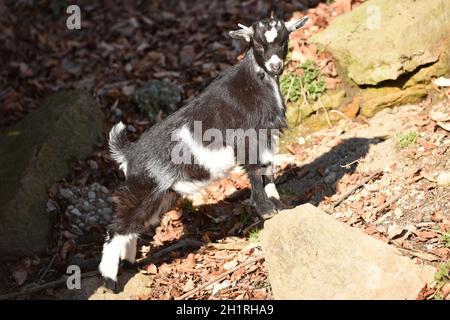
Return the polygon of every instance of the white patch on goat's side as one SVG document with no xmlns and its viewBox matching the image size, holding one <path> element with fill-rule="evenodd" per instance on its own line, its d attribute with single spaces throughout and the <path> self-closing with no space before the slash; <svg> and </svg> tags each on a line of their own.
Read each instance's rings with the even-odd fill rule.
<svg viewBox="0 0 450 320">
<path fill-rule="evenodd" d="M 213 149 L 204 146 L 200 143 L 194 140 L 190 131 L 186 125 L 179 130 L 178 135 L 182 142 L 189 150 L 195 159 L 195 163 L 203 167 L 208 170 L 212 179 L 216 179 L 225 177 L 235 164 L 233 147 L 229 146 L 223 148 Z"/>
<path fill-rule="evenodd" d="M 128 250 L 124 255 L 123 253 L 126 249 L 129 244 L 137 235 L 135 234 L 129 234 L 127 235 L 114 235 L 110 241 L 106 241 L 103 247 L 102 258 L 101 262 L 99 266 L 99 270 L 103 277 L 107 277 L 117 282 L 117 274 L 121 256 L 131 255 L 131 251 L 128 255 Z"/>
<path fill-rule="evenodd" d="M 268 43 L 272 43 L 277 36 L 278 35 L 277 31 L 275 27 L 272 28 L 264 33 L 266 40 Z"/>
<path fill-rule="evenodd" d="M 118 136 L 122 134 L 122 131 L 126 129 L 125 125 L 121 122 L 120 122 L 111 128 L 109 135 L 109 145 L 112 159 L 113 158 L 119 165 L 119 167 L 124 173 L 126 177 L 127 171 L 127 160 L 124 154 L 121 150 L 117 148 L 117 142 Z"/>
<path fill-rule="evenodd" d="M 272 182 L 270 183 L 268 183 L 264 188 L 265 191 L 267 196 L 270 198 L 272 197 L 279 200 L 280 198 L 279 194 L 274 183 Z"/>
</svg>

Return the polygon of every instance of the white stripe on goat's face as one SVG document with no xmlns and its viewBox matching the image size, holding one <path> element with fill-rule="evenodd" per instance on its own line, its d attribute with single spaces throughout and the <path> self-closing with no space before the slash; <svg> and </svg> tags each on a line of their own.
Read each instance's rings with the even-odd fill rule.
<svg viewBox="0 0 450 320">
<path fill-rule="evenodd" d="M 268 43 L 272 43 L 276 37 L 277 37 L 278 33 L 275 27 L 272 27 L 272 28 L 264 33 L 266 40 Z"/>
</svg>

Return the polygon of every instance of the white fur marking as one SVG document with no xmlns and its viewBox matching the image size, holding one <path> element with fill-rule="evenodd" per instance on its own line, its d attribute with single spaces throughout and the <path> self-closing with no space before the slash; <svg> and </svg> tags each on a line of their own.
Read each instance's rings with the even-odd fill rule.
<svg viewBox="0 0 450 320">
<path fill-rule="evenodd" d="M 194 140 L 190 131 L 186 125 L 180 129 L 178 135 L 181 140 L 189 149 L 189 150 L 196 160 L 195 162 L 207 169 L 210 173 L 212 179 L 224 178 L 233 167 L 234 167 L 235 163 L 233 148 L 230 146 L 218 149 L 210 149 L 195 141 Z"/>
<path fill-rule="evenodd" d="M 266 39 L 268 43 L 272 43 L 277 36 L 277 31 L 275 27 L 272 28 L 264 33 Z"/>
<path fill-rule="evenodd" d="M 125 157 L 125 156 L 121 150 L 116 148 L 115 145 L 117 142 L 117 138 L 121 133 L 122 131 L 126 129 L 125 125 L 121 122 L 120 122 L 113 126 L 109 134 L 109 145 L 110 147 L 111 157 L 119 164 L 119 168 L 123 171 L 126 176 L 127 172 L 127 161 Z"/>
<path fill-rule="evenodd" d="M 134 234 L 129 234 L 127 235 L 115 235 L 111 241 L 105 243 L 103 247 L 102 258 L 101 262 L 99 266 L 99 270 L 103 277 L 107 277 L 117 282 L 117 275 L 120 259 L 122 257 L 131 256 L 131 252 L 126 249 L 133 240 L 138 235 Z M 124 254 L 124 250 L 126 251 Z"/>
<path fill-rule="evenodd" d="M 262 152 L 260 162 L 263 164 L 267 164 L 271 162 L 272 162 L 273 158 L 274 158 L 273 154 L 270 149 L 266 149 Z"/>
<path fill-rule="evenodd" d="M 130 241 L 125 245 L 125 246 L 121 253 L 121 260 L 126 260 L 131 263 L 135 263 L 136 258 L 137 242 L 137 235 L 133 234 L 132 233 Z"/>
<path fill-rule="evenodd" d="M 268 197 L 270 198 L 272 197 L 279 200 L 280 199 L 279 194 L 274 183 L 272 182 L 268 184 L 264 187 L 264 189 Z"/>
<path fill-rule="evenodd" d="M 277 56 L 279 55 L 272 55 L 269 60 L 266 61 L 265 64 L 266 69 L 271 70 L 271 69 L 270 65 L 273 64 L 283 63 L 283 61 Z"/>
<path fill-rule="evenodd" d="M 173 189 L 177 192 L 186 195 L 191 195 L 197 193 L 202 189 L 211 183 L 211 180 L 205 180 L 203 181 L 181 181 L 174 184 Z"/>
</svg>

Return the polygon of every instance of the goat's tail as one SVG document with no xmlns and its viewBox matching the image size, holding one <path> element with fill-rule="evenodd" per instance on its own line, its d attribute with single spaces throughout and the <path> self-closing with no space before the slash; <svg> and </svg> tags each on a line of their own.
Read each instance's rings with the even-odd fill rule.
<svg viewBox="0 0 450 320">
<path fill-rule="evenodd" d="M 122 169 L 126 176 L 127 166 L 127 161 L 125 151 L 130 143 L 127 137 L 125 125 L 121 121 L 110 129 L 109 138 L 109 145 L 111 156 L 120 166 L 120 169 Z"/>
</svg>

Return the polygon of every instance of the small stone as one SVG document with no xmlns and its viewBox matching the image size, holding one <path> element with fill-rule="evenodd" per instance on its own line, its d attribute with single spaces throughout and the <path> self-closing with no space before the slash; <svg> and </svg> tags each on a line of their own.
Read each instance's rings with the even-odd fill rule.
<svg viewBox="0 0 450 320">
<path fill-rule="evenodd" d="M 97 162 L 93 160 L 88 160 L 88 164 L 90 168 L 94 170 L 98 170 L 99 167 Z"/>
<path fill-rule="evenodd" d="M 90 205 L 88 201 L 83 201 L 82 208 L 84 211 L 88 211 L 90 209 Z"/>
<path fill-rule="evenodd" d="M 335 182 L 336 178 L 336 174 L 333 172 L 332 172 L 324 178 L 324 182 L 328 184 L 331 184 Z"/>
<path fill-rule="evenodd" d="M 75 225 L 71 225 L 69 231 L 74 234 L 79 236 L 83 235 L 83 231 L 77 226 Z"/>
<path fill-rule="evenodd" d="M 99 204 L 103 204 L 106 202 L 101 198 L 98 199 Z"/>
<path fill-rule="evenodd" d="M 437 184 L 441 186 L 450 186 L 450 172 L 442 172 L 438 175 L 437 180 Z"/>
<path fill-rule="evenodd" d="M 403 213 L 401 209 L 400 208 L 396 208 L 394 211 L 394 214 L 396 218 L 401 218 L 403 215 Z"/>
<path fill-rule="evenodd" d="M 59 207 L 59 205 L 53 200 L 49 199 L 47 202 L 46 207 L 47 205 L 47 212 L 51 212 L 56 211 Z"/>
<path fill-rule="evenodd" d="M 89 217 L 87 220 L 88 224 L 92 225 L 97 223 L 97 219 L 94 217 Z"/>
<path fill-rule="evenodd" d="M 123 113 L 121 109 L 120 108 L 116 108 L 113 110 L 113 114 L 117 117 L 119 118 L 121 117 Z"/>
<path fill-rule="evenodd" d="M 114 213 L 113 212 L 112 208 L 105 208 L 101 210 L 101 214 L 104 216 L 110 216 Z"/>
<path fill-rule="evenodd" d="M 301 145 L 305 144 L 305 142 L 306 142 L 304 137 L 299 137 L 297 141 L 297 143 Z"/>
<path fill-rule="evenodd" d="M 71 210 L 70 209 L 70 213 L 74 215 L 79 217 L 80 216 L 82 215 L 80 211 L 78 210 L 80 209 L 75 208 Z"/>
<path fill-rule="evenodd" d="M 107 202 L 109 203 L 113 203 L 113 199 L 110 195 L 108 198 L 107 196 Z"/>
<path fill-rule="evenodd" d="M 109 193 L 109 189 L 107 187 L 103 186 L 101 186 L 101 191 L 106 194 L 108 194 Z"/>
<path fill-rule="evenodd" d="M 71 199 L 73 196 L 73 192 L 71 190 L 63 188 L 59 188 L 61 189 L 59 191 L 61 196 L 66 199 Z"/>
<path fill-rule="evenodd" d="M 96 196 L 95 192 L 91 191 L 89 191 L 88 193 L 88 197 L 91 201 L 92 200 L 96 198 Z"/>
</svg>

